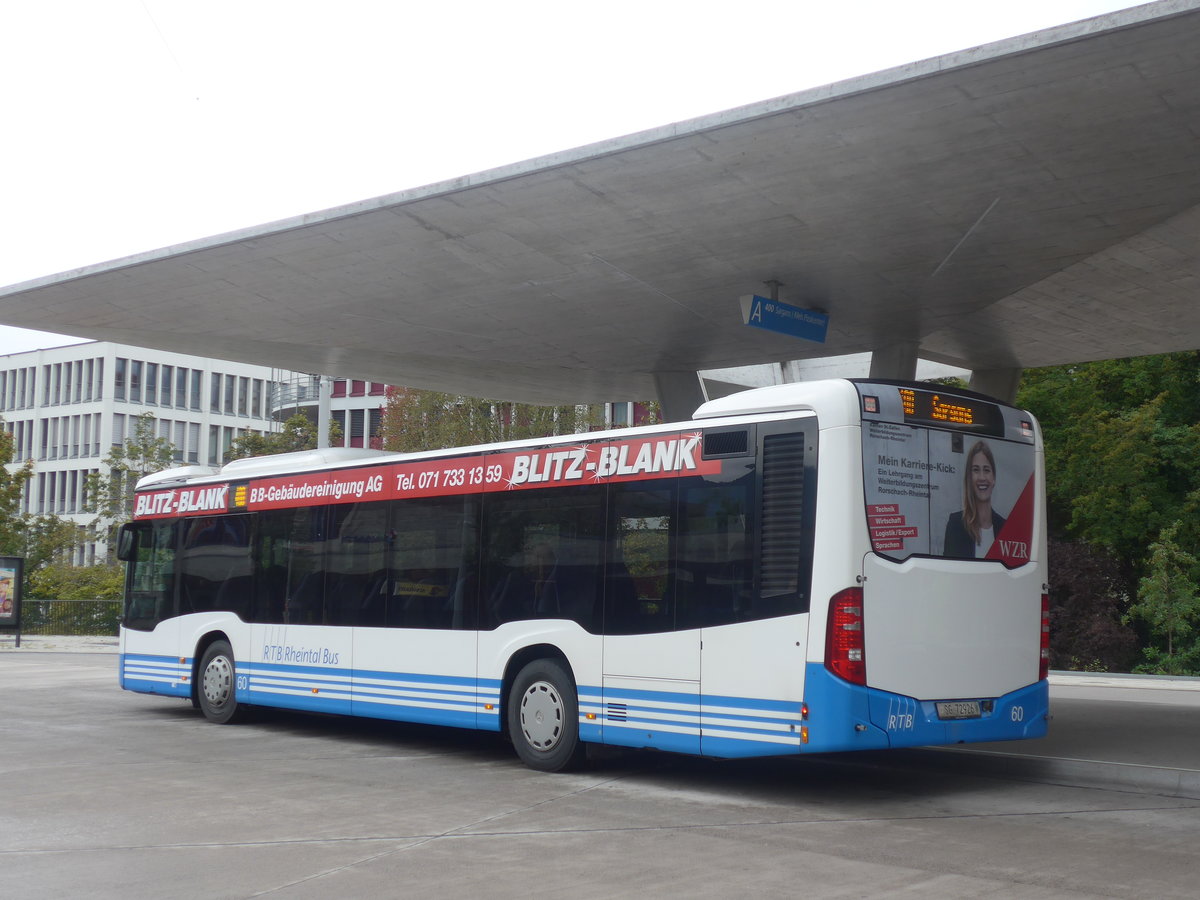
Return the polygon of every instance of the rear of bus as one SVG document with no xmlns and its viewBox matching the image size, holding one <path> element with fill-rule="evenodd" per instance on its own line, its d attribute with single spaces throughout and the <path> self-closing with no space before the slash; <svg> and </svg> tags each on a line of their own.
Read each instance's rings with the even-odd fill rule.
<svg viewBox="0 0 1200 900">
<path fill-rule="evenodd" d="M 806 684 L 806 750 L 865 749 L 1033 738 L 1046 734 L 1048 714 L 1048 616 L 1043 463 L 1039 428 L 1030 413 L 974 394 L 928 385 L 858 381 L 848 385 L 842 414 L 828 416 L 821 426 L 822 480 L 818 502 L 817 560 L 830 560 L 815 584 Z M 825 479 L 832 460 L 842 460 L 843 480 Z M 820 523 L 831 525 L 823 537 Z"/>
</svg>

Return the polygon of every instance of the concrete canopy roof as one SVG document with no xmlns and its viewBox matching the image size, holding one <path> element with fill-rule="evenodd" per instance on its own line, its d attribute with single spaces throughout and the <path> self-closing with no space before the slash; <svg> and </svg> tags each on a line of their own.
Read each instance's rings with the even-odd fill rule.
<svg viewBox="0 0 1200 900">
<path fill-rule="evenodd" d="M 921 357 L 977 369 L 1006 369 L 1196 348 L 1200 337 L 1200 0 L 1168 0 L 463 178 L 0 289 L 0 322 L 144 346 L 503 399 L 555 403 L 653 397 L 657 374 L 917 345 Z M 742 326 L 738 296 L 766 292 L 766 279 L 782 281 L 780 300 L 830 313 L 829 339 L 817 345 Z"/>
</svg>

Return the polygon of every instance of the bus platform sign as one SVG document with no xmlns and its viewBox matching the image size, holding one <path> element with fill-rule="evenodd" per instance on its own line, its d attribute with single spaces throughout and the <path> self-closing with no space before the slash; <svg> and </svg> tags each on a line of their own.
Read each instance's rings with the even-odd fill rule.
<svg viewBox="0 0 1200 900">
<path fill-rule="evenodd" d="M 815 310 L 805 309 L 757 295 L 747 295 L 739 298 L 744 325 L 755 327 L 819 343 L 825 343 L 829 319 L 827 314 Z"/>
</svg>

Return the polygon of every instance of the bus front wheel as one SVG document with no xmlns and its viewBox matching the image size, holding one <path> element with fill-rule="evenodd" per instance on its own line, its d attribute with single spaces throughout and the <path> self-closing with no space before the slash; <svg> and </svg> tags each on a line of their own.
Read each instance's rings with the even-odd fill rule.
<svg viewBox="0 0 1200 900">
<path fill-rule="evenodd" d="M 532 769 L 550 772 L 562 771 L 578 766 L 586 755 L 578 733 L 578 701 L 574 682 L 562 665 L 551 659 L 538 659 L 527 664 L 520 672 L 514 682 L 508 698 L 507 713 L 509 735 L 521 760 Z"/>
<path fill-rule="evenodd" d="M 226 641 L 218 640 L 209 645 L 201 659 L 197 689 L 199 704 L 206 718 L 215 723 L 224 724 L 238 721 L 244 713 L 244 707 L 239 707 L 235 692 L 235 662 L 232 648 Z"/>
</svg>

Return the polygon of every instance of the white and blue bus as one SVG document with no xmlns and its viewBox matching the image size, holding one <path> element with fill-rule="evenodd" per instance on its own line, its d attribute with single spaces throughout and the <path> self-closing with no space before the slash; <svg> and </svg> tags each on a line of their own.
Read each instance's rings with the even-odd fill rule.
<svg viewBox="0 0 1200 900">
<path fill-rule="evenodd" d="M 588 742 L 729 758 L 1017 739 L 1044 735 L 1048 718 L 1046 540 L 1042 451 L 1038 426 L 1031 414 L 977 394 L 928 384 L 837 379 L 756 389 L 704 404 L 688 422 L 416 454 L 330 449 L 235 461 L 218 470 L 187 466 L 147 476 L 138 484 L 134 519 L 120 531 L 118 556 L 130 563 L 119 651 L 122 688 L 188 699 L 215 723 L 231 722 L 256 705 L 507 732 L 523 762 L 539 770 L 562 770 L 580 760 Z"/>
</svg>

